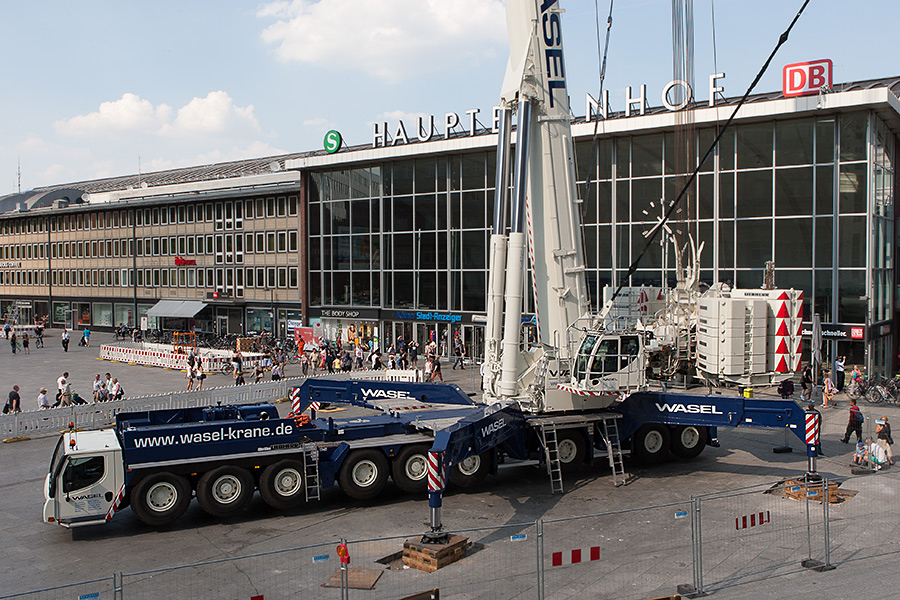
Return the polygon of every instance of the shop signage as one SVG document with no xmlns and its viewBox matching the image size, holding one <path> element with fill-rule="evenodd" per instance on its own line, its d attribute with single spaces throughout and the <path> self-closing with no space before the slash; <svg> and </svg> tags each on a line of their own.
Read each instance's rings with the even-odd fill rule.
<svg viewBox="0 0 900 600">
<path fill-rule="evenodd" d="M 865 339 L 865 327 L 858 325 L 823 323 L 821 324 L 823 340 L 861 340 Z M 811 338 L 812 332 L 812 322 L 803 322 L 802 329 L 802 337 L 807 338 Z"/>
<path fill-rule="evenodd" d="M 196 259 L 187 259 L 180 257 L 175 257 L 174 262 L 175 266 L 183 266 L 196 265 Z"/>
<path fill-rule="evenodd" d="M 16 300 L 15 302 L 15 306 L 19 308 L 31 308 L 32 306 L 32 301 L 24 300 Z"/>
<path fill-rule="evenodd" d="M 329 154 L 333 154 L 339 151 L 343 142 L 341 134 L 335 130 L 330 130 L 325 135 L 323 144 L 325 151 Z"/>
<path fill-rule="evenodd" d="M 0 262 L 0 268 L 21 268 L 22 264 L 21 261 L 8 261 L 4 262 Z"/>
<path fill-rule="evenodd" d="M 457 323 L 462 320 L 462 315 L 450 313 L 429 312 L 415 311 L 396 311 L 395 318 L 399 320 L 412 320 L 434 322 L 442 322 Z"/>
<path fill-rule="evenodd" d="M 377 320 L 379 316 L 378 309 L 333 308 L 332 308 L 324 308 L 320 309 L 310 309 L 309 314 L 310 317 L 328 318 L 349 319 Z"/>
<path fill-rule="evenodd" d="M 388 122 L 373 123 L 372 148 L 409 144 L 410 139 L 421 142 L 427 142 L 436 136 L 449 139 L 454 129 L 460 126 L 463 120 L 457 112 L 448 112 L 443 115 L 442 130 L 435 125 L 435 115 L 426 115 L 417 117 L 414 129 L 408 130 L 403 121 L 399 119 L 391 129 Z M 679 111 L 686 107 L 693 98 L 693 89 L 685 80 L 675 79 L 664 85 L 661 91 L 661 103 L 668 111 Z M 624 94 L 624 116 L 629 117 L 635 112 L 640 115 L 644 115 L 648 106 L 647 85 L 642 83 L 638 88 L 640 92 L 634 93 L 631 86 L 626 86 Z M 610 115 L 610 105 L 608 89 L 600 100 L 594 99 L 589 92 L 585 94 L 585 114 L 592 120 L 596 118 L 608 119 Z M 714 107 L 716 103 L 716 94 L 724 93 L 724 86 L 717 85 L 719 81 L 725 78 L 725 73 L 713 73 L 708 78 L 709 107 Z M 480 107 L 465 110 L 466 120 L 465 136 L 472 137 L 479 133 L 477 116 L 481 111 Z M 491 133 L 499 132 L 499 107 L 492 108 Z M 680 88 L 680 100 L 676 103 L 672 101 L 674 90 Z M 829 85 L 831 81 L 829 69 L 828 81 Z"/>
<path fill-rule="evenodd" d="M 829 58 L 814 61 L 790 64 L 783 67 L 783 96 L 789 97 L 816 94 L 823 88 L 830 88 L 832 84 L 832 62 Z"/>
</svg>

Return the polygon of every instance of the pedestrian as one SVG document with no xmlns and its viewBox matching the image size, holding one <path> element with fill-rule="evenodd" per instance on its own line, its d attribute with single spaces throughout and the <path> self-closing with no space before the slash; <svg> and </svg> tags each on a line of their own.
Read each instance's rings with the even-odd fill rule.
<svg viewBox="0 0 900 600">
<path fill-rule="evenodd" d="M 192 391 L 193 387 L 196 377 L 196 373 L 194 365 L 195 361 L 189 360 L 188 365 L 185 370 L 185 376 L 188 380 L 186 391 Z"/>
<path fill-rule="evenodd" d="M 9 339 L 11 330 L 11 326 L 7 321 L 4 325 L 4 332 L 6 336 L 7 339 Z"/>
<path fill-rule="evenodd" d="M 418 364 L 417 362 L 418 358 L 418 344 L 414 339 L 409 342 L 407 349 L 408 354 L 411 365 L 413 368 L 417 368 Z"/>
<path fill-rule="evenodd" d="M 302 351 L 300 353 L 300 361 L 302 373 L 303 377 L 307 377 L 310 364 L 310 360 L 308 354 Z M 273 381 L 274 379 L 274 367 L 273 370 Z"/>
<path fill-rule="evenodd" d="M 457 339 L 455 343 L 454 353 L 456 357 L 455 361 L 451 370 L 455 370 L 458 365 L 462 371 L 464 369 L 464 362 L 465 350 L 463 344 Z"/>
<path fill-rule="evenodd" d="M 198 358 L 196 362 L 195 372 L 195 376 L 197 381 L 197 391 L 201 390 L 203 383 L 206 378 L 206 375 L 202 367 L 202 359 Z"/>
<path fill-rule="evenodd" d="M 109 401 L 110 397 L 109 390 L 107 386 L 106 382 L 101 382 L 100 388 L 98 392 L 98 402 L 105 402 Z"/>
<path fill-rule="evenodd" d="M 443 376 L 442 378 L 440 359 L 436 354 L 432 360 L 431 378 L 430 381 L 434 382 L 435 377 L 439 378 L 442 383 L 444 383 Z"/>
<path fill-rule="evenodd" d="M 261 381 L 264 371 L 259 361 L 256 361 L 254 368 L 254 383 L 258 383 Z"/>
<path fill-rule="evenodd" d="M 113 400 L 121 400 L 124 396 L 124 389 L 119 382 L 117 378 L 112 378 L 113 386 L 110 392 L 111 396 Z"/>
<path fill-rule="evenodd" d="M 893 465 L 892 454 L 892 448 L 893 440 L 891 434 L 891 429 L 887 416 L 882 416 L 881 419 L 876 419 L 876 442 L 885 452 L 889 464 Z"/>
<path fill-rule="evenodd" d="M 871 438 L 867 438 L 865 445 L 865 457 L 867 465 L 877 471 L 882 469 L 882 467 L 888 463 L 888 458 L 883 448 L 876 443 L 872 442 Z"/>
<path fill-rule="evenodd" d="M 36 348 L 44 348 L 43 335 L 44 329 L 43 325 L 37 325 L 34 330 L 35 340 L 35 344 Z"/>
<path fill-rule="evenodd" d="M 100 374 L 95 374 L 95 378 L 92 383 L 92 388 L 94 400 L 95 403 L 100 401 L 99 396 L 100 389 L 103 385 L 103 381 L 101 379 Z"/>
<path fill-rule="evenodd" d="M 837 389 L 832 380 L 829 373 L 827 371 L 825 375 L 823 391 L 823 407 L 836 407 L 836 404 L 833 400 L 834 395 L 837 393 Z"/>
<path fill-rule="evenodd" d="M 83 334 L 82 339 L 84 343 L 82 344 L 86 347 L 89 347 L 89 344 L 91 332 L 90 332 L 89 328 L 85 327 L 84 331 L 83 329 Z"/>
<path fill-rule="evenodd" d="M 849 417 L 847 426 L 843 437 L 841 440 L 842 443 L 848 443 L 851 436 L 855 431 L 857 438 L 857 442 L 862 441 L 862 425 L 864 422 L 864 416 L 858 407 L 855 399 L 851 398 L 850 401 L 851 405 L 849 411 Z"/>
<path fill-rule="evenodd" d="M 106 384 L 108 390 L 112 390 L 112 378 L 110 373 L 106 372 L 104 376 L 104 380 Z"/>
<path fill-rule="evenodd" d="M 19 385 L 14 385 L 9 393 L 7 402 L 3 410 L 3 414 L 12 414 L 21 412 L 19 389 Z"/>
<path fill-rule="evenodd" d="M 281 364 L 276 362 L 273 366 L 271 372 L 271 381 L 277 381 L 282 379 L 283 368 Z M 305 375 L 306 369 L 304 369 L 304 377 Z M 308 362 L 307 365 L 308 368 Z"/>
<path fill-rule="evenodd" d="M 846 356 L 839 356 L 834 362 L 835 387 L 836 387 L 838 393 L 843 392 L 845 377 L 845 366 Z"/>
<path fill-rule="evenodd" d="M 241 385 L 245 384 L 245 382 L 241 368 L 235 367 L 233 371 L 233 378 L 235 382 L 235 385 Z"/>
<path fill-rule="evenodd" d="M 70 335 L 67 329 L 64 329 L 61 335 L 61 343 L 63 348 L 65 352 L 69 352 L 68 351 L 70 340 Z"/>
<path fill-rule="evenodd" d="M 62 400 L 62 396 L 68 384 L 67 379 L 69 375 L 69 372 L 64 372 L 62 376 L 58 378 L 57 382 L 58 392 L 56 396 L 56 403 L 54 406 L 59 406 Z"/>
<path fill-rule="evenodd" d="M 27 332 L 23 332 L 22 339 L 22 347 L 25 354 L 30 354 L 30 340 Z"/>
<path fill-rule="evenodd" d="M 813 379 L 812 378 L 812 370 L 811 366 L 808 362 L 802 372 L 801 379 L 801 401 L 809 402 L 811 399 Z"/>
<path fill-rule="evenodd" d="M 37 398 L 38 404 L 40 410 L 51 409 L 51 404 L 47 396 L 47 388 L 41 387 Z"/>
<path fill-rule="evenodd" d="M 432 368 L 432 360 L 429 356 L 425 361 L 424 366 L 424 380 L 429 381 L 431 380 Z"/>
<path fill-rule="evenodd" d="M 9 338 L 12 354 L 15 354 L 17 349 L 17 337 L 15 332 L 14 330 Z"/>
</svg>

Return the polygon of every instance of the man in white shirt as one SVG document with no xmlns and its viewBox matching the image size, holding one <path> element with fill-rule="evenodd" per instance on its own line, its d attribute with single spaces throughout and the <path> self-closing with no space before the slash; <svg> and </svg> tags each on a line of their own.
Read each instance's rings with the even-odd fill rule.
<svg viewBox="0 0 900 600">
<path fill-rule="evenodd" d="M 69 385 L 67 379 L 69 375 L 69 372 L 64 372 L 62 376 L 57 380 L 58 390 L 59 392 L 57 397 L 59 406 L 65 406 L 71 405 L 71 394 Z"/>
<path fill-rule="evenodd" d="M 871 438 L 866 438 L 866 459 L 870 465 L 876 470 L 881 470 L 882 466 L 888 463 L 887 456 L 883 448 L 876 443 L 872 442 Z"/>
</svg>

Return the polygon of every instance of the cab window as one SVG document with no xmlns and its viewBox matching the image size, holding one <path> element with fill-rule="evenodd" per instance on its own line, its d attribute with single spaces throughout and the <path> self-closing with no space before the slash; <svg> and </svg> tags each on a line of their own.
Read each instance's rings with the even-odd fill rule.
<svg viewBox="0 0 900 600">
<path fill-rule="evenodd" d="M 606 338 L 601 341 L 595 352 L 591 368 L 591 377 L 597 377 L 607 373 L 614 373 L 619 370 L 618 363 L 618 338 Z"/>
<path fill-rule="evenodd" d="M 84 488 L 96 483 L 103 477 L 105 469 L 105 464 L 104 457 L 100 456 L 82 457 L 71 458 L 65 470 L 63 478 L 63 491 L 66 493 Z"/>
</svg>

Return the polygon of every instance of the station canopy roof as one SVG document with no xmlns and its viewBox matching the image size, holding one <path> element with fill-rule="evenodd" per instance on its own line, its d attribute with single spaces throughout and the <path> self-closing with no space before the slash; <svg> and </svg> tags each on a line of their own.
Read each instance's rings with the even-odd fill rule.
<svg viewBox="0 0 900 600">
<path fill-rule="evenodd" d="M 192 318 L 208 305 L 202 301 L 162 300 L 148 310 L 147 315 L 153 317 L 173 317 Z"/>
</svg>

